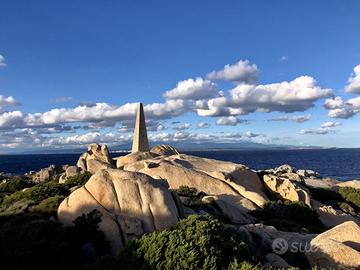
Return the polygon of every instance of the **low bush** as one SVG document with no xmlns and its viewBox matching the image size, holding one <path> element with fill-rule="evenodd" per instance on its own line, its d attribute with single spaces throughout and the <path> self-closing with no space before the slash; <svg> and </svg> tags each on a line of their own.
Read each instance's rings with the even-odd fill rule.
<svg viewBox="0 0 360 270">
<path fill-rule="evenodd" d="M 108 252 L 108 246 L 104 239 L 102 232 L 98 230 L 98 224 L 101 220 L 100 214 L 96 210 L 74 221 L 74 227 L 65 227 L 61 224 L 47 218 L 43 215 L 35 214 L 25 214 L 0 218 L 0 269 L 80 269 L 81 265 L 92 261 L 96 255 L 101 256 Z M 89 254 L 89 250 L 96 253 Z M 93 247 L 89 249 L 83 247 Z"/>
<path fill-rule="evenodd" d="M 312 198 L 322 203 L 331 205 L 337 202 L 341 202 L 344 201 L 341 195 L 337 192 L 333 190 L 329 189 L 322 188 L 318 188 L 308 187 L 311 193 Z"/>
<path fill-rule="evenodd" d="M 179 196 L 182 196 L 192 198 L 197 198 L 197 195 L 198 193 L 196 188 L 194 188 L 186 186 L 180 186 L 179 188 L 175 190 Z"/>
<path fill-rule="evenodd" d="M 58 207 L 60 204 L 65 198 L 66 197 L 61 195 L 57 195 L 52 197 L 47 198 L 42 201 L 36 206 L 32 209 L 32 212 L 37 212 L 49 214 L 55 214 L 57 211 Z"/>
<path fill-rule="evenodd" d="M 208 215 L 202 216 L 198 216 L 192 215 L 176 224 L 172 229 L 167 229 L 162 231 L 144 235 L 140 239 L 129 243 L 126 247 L 113 261 L 104 259 L 98 262 L 93 269 L 170 269 L 227 269 L 232 261 L 244 262 L 246 261 L 253 262 L 245 244 L 240 239 L 237 235 L 230 232 L 216 219 Z"/>
<path fill-rule="evenodd" d="M 339 190 L 339 194 L 349 203 L 358 210 L 360 210 L 360 189 L 356 189 L 351 187 L 340 187 Z"/>
<path fill-rule="evenodd" d="M 64 185 L 68 187 L 69 188 L 76 186 L 81 186 L 85 184 L 89 179 L 91 176 L 92 175 L 88 172 L 85 172 L 85 173 L 70 177 L 67 179 Z"/>
<path fill-rule="evenodd" d="M 29 180 L 23 177 L 11 177 L 13 178 L 9 178 L 5 183 L 1 183 L 0 186 L 0 193 L 13 193 L 15 192 L 31 186 L 33 186 L 32 185 Z"/>
<path fill-rule="evenodd" d="M 277 229 L 285 231 L 297 231 L 304 230 L 315 233 L 322 232 L 325 228 L 319 219 L 317 213 L 311 209 L 305 204 L 302 202 L 279 201 L 275 202 L 269 202 L 265 204 L 264 208 L 260 210 L 255 210 L 248 213 L 253 216 L 265 222 L 265 224 L 271 225 L 276 227 Z"/>
</svg>

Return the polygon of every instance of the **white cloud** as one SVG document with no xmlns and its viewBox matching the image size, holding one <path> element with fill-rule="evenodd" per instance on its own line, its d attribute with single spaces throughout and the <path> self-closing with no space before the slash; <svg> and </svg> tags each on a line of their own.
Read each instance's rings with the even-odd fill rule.
<svg viewBox="0 0 360 270">
<path fill-rule="evenodd" d="M 257 111 L 262 112 L 270 112 L 274 111 L 289 112 L 304 111 L 314 106 L 316 101 L 323 98 L 328 97 L 332 94 L 332 89 L 323 89 L 315 84 L 316 82 L 314 78 L 307 76 L 301 76 L 290 82 L 285 81 L 280 83 L 276 83 L 264 85 L 252 85 L 242 84 L 229 91 L 230 97 L 219 97 L 208 100 L 207 104 L 203 104 L 202 108 L 197 108 L 198 115 L 203 116 L 220 116 L 239 115 L 246 114 Z"/>
<path fill-rule="evenodd" d="M 249 60 L 242 61 L 244 60 L 241 60 L 236 63 L 232 65 L 226 64 L 223 69 L 219 71 L 213 71 L 208 74 L 207 73 L 207 78 L 213 80 L 221 80 L 232 81 L 237 83 L 256 84 L 258 79 L 258 69 L 256 65 L 254 64 L 250 64 Z"/>
<path fill-rule="evenodd" d="M 311 115 L 309 114 L 307 115 L 300 115 L 292 116 L 284 115 L 272 118 L 270 121 L 284 121 L 282 122 L 288 121 L 292 121 L 298 123 L 302 123 L 310 120 L 311 119 Z"/>
<path fill-rule="evenodd" d="M 18 102 L 11 96 L 5 97 L 2 95 L 0 95 L 0 106 L 13 106 L 18 105 Z"/>
<path fill-rule="evenodd" d="M 190 78 L 190 79 L 178 82 L 176 87 L 170 90 L 165 92 L 163 96 L 166 99 L 172 100 L 176 99 L 189 100 L 196 100 L 209 98 L 214 96 L 217 90 L 216 85 L 212 82 L 208 80 L 205 80 L 201 78 L 196 78 L 195 80 Z"/>
<path fill-rule="evenodd" d="M 6 67 L 7 65 L 5 61 L 5 60 L 4 56 L 0 55 L 0 69 L 2 67 Z"/>
<path fill-rule="evenodd" d="M 341 123 L 337 122 L 327 121 L 329 122 L 325 122 L 321 124 L 321 128 L 329 128 L 336 127 L 341 125 Z"/>
<path fill-rule="evenodd" d="M 348 80 L 348 83 L 346 87 L 345 86 L 345 90 L 346 92 L 355 93 L 360 93 L 360 64 L 356 66 L 355 66 L 353 70 L 353 73 Z"/>
<path fill-rule="evenodd" d="M 329 117 L 334 118 L 338 118 L 347 119 L 352 117 L 358 113 L 360 112 L 360 97 L 355 98 L 345 101 L 340 97 L 336 97 L 332 99 L 327 99 L 325 102 L 324 107 L 329 110 L 328 115 Z"/>
<path fill-rule="evenodd" d="M 200 129 L 204 129 L 210 127 L 210 124 L 205 122 L 201 122 L 197 124 L 197 127 Z"/>
<path fill-rule="evenodd" d="M 239 123 L 239 119 L 237 117 L 233 116 L 230 116 L 226 117 L 220 117 L 216 122 L 217 125 L 224 125 L 235 126 Z"/>
<path fill-rule="evenodd" d="M 189 123 L 183 123 L 175 127 L 172 128 L 175 130 L 181 131 L 184 130 L 191 128 L 191 124 Z"/>
</svg>

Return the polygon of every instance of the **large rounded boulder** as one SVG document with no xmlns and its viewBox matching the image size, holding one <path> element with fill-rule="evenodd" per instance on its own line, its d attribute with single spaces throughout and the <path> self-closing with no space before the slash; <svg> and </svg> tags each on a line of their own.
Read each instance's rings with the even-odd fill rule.
<svg viewBox="0 0 360 270">
<path fill-rule="evenodd" d="M 103 232 L 111 247 L 113 252 L 116 252 L 123 248 L 130 239 L 140 237 L 142 234 L 159 230 L 170 227 L 177 223 L 179 219 L 177 207 L 165 181 L 155 180 L 149 176 L 141 173 L 131 172 L 115 169 L 101 170 L 94 174 L 84 186 L 76 190 L 59 205 L 58 212 L 58 217 L 61 222 L 69 226 L 73 225 L 73 221 L 79 216 L 86 214 L 94 210 L 98 210 L 102 215 L 102 221 L 99 225 L 99 229 Z"/>
</svg>

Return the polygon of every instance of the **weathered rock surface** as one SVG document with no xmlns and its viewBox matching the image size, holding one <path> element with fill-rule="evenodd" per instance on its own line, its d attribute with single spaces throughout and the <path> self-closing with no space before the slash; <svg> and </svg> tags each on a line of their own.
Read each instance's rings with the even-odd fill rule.
<svg viewBox="0 0 360 270">
<path fill-rule="evenodd" d="M 297 170 L 296 173 L 297 174 L 300 176 L 304 177 L 305 178 L 321 178 L 321 175 L 318 173 L 312 170 L 308 170 L 300 169 L 301 170 Z"/>
<path fill-rule="evenodd" d="M 233 163 L 181 154 L 165 157 L 164 156 L 153 159 L 145 160 L 150 166 L 143 162 L 137 162 L 124 167 L 125 170 L 142 172 L 151 176 L 157 179 L 166 179 L 171 189 L 176 189 L 183 185 L 192 187 L 209 195 L 240 195 L 248 199 L 261 207 L 268 199 L 264 192 L 264 188 L 262 183 L 256 173 L 250 170 L 245 166 Z"/>
<path fill-rule="evenodd" d="M 284 269 L 291 268 L 291 267 L 284 259 L 277 255 L 273 253 L 270 253 L 266 255 L 265 258 L 267 262 L 265 265 L 265 267 L 267 266 L 272 267 L 276 267 L 282 269 Z"/>
<path fill-rule="evenodd" d="M 135 152 L 127 155 L 116 158 L 116 167 L 120 169 L 123 169 L 126 165 L 135 163 L 136 162 L 149 159 L 154 158 L 158 156 L 159 155 L 151 152 Z"/>
<path fill-rule="evenodd" d="M 280 177 L 273 175 L 264 175 L 264 183 L 267 188 L 274 192 L 278 194 L 284 199 L 286 199 L 292 201 L 299 201 L 303 202 L 309 206 L 310 208 L 311 206 L 310 199 L 311 201 L 310 193 L 307 189 L 296 182 L 290 180 L 286 178 Z"/>
<path fill-rule="evenodd" d="M 254 210 L 259 209 L 254 203 L 247 199 L 239 195 L 238 196 L 228 195 L 219 195 L 217 196 L 206 196 L 202 198 L 202 202 L 207 203 L 215 203 L 220 209 L 222 213 L 226 216 L 233 222 L 239 224 L 247 224 L 254 223 L 255 219 L 251 216 L 246 213 L 250 210 Z"/>
<path fill-rule="evenodd" d="M 359 269 L 360 267 L 360 227 L 356 223 L 349 221 L 350 222 L 345 222 L 315 237 L 311 242 L 311 249 L 306 255 L 311 266 L 313 266 L 340 269 L 344 268 Z"/>
<path fill-rule="evenodd" d="M 56 166 L 55 165 L 51 165 L 47 168 L 44 168 L 39 171 L 32 174 L 30 176 L 32 179 L 34 183 L 40 183 L 51 178 L 56 176 L 57 172 L 56 170 Z"/>
<path fill-rule="evenodd" d="M 329 178 L 324 179 L 306 178 L 305 177 L 305 182 L 307 186 L 315 188 L 320 188 L 331 189 L 335 188 L 339 181 L 332 179 L 327 179 Z"/>
<path fill-rule="evenodd" d="M 351 181 L 347 181 L 338 183 L 337 186 L 340 187 L 350 187 L 358 189 L 360 189 L 360 180 L 353 180 Z"/>
<path fill-rule="evenodd" d="M 154 147 L 149 151 L 151 152 L 159 155 L 163 155 L 167 156 L 176 155 L 180 154 L 177 149 L 169 145 L 158 145 Z"/>
<path fill-rule="evenodd" d="M 317 213 L 321 222 L 326 226 L 329 227 L 333 227 L 347 221 L 352 221 L 356 223 L 360 224 L 360 221 L 352 215 L 344 213 L 343 211 L 334 209 L 332 206 L 323 204 L 315 200 L 311 200 L 311 203 L 312 207 Z"/>
<path fill-rule="evenodd" d="M 76 166 L 67 166 L 65 172 L 62 174 L 61 175 L 59 179 L 59 183 L 65 183 L 68 178 L 79 175 L 80 173 L 80 169 Z"/>
<path fill-rule="evenodd" d="M 275 239 L 284 239 L 288 245 L 289 249 L 293 247 L 300 248 L 309 247 L 311 240 L 317 235 L 313 234 L 305 234 L 293 232 L 286 232 L 277 230 L 274 226 L 268 226 L 261 224 L 249 224 L 247 225 L 243 225 L 237 228 L 242 238 L 248 245 L 252 252 L 260 256 L 265 256 L 266 254 L 274 252 L 272 246 Z"/>
<path fill-rule="evenodd" d="M 117 252 L 132 238 L 141 236 L 144 233 L 150 232 L 167 228 L 177 223 L 179 218 L 177 207 L 169 190 L 167 189 L 165 181 L 157 181 L 144 174 L 131 172 L 115 169 L 101 170 L 94 174 L 85 185 L 77 189 L 66 198 L 61 204 L 58 209 L 58 216 L 60 221 L 67 225 L 73 225 L 72 222 L 75 218 L 85 213 L 88 213 L 95 209 L 99 211 L 102 215 L 102 221 L 99 227 L 104 233 L 111 246 L 113 252 Z"/>
<path fill-rule="evenodd" d="M 94 174 L 98 171 L 102 169 L 113 168 L 112 158 L 111 160 L 108 149 L 106 145 L 90 144 L 88 147 L 88 151 L 81 155 L 77 163 L 77 167 L 78 167 L 83 171 L 88 171 L 92 174 Z"/>
</svg>

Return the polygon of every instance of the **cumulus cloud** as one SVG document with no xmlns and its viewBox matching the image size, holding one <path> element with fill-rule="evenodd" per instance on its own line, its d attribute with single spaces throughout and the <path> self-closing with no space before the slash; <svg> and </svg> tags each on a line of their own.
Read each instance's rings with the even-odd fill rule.
<svg viewBox="0 0 360 270">
<path fill-rule="evenodd" d="M 7 65 L 5 61 L 5 60 L 4 56 L 0 55 L 0 69 L 2 67 L 6 67 Z"/>
<path fill-rule="evenodd" d="M 321 128 L 331 128 L 336 127 L 341 125 L 341 123 L 337 122 L 327 121 L 329 122 L 325 122 L 321 124 Z"/>
<path fill-rule="evenodd" d="M 268 121 L 281 121 L 285 122 L 288 121 L 292 121 L 298 123 L 302 123 L 310 120 L 311 119 L 311 115 L 310 114 L 306 115 L 300 115 L 292 116 L 284 115 L 276 117 L 273 118 Z"/>
<path fill-rule="evenodd" d="M 163 96 L 166 99 L 172 100 L 176 99 L 189 100 L 196 100 L 209 98 L 214 96 L 217 90 L 217 88 L 215 84 L 209 80 L 205 80 L 201 78 L 196 78 L 195 80 L 190 78 L 190 79 L 178 82 L 176 87 L 170 90 L 165 92 Z"/>
<path fill-rule="evenodd" d="M 172 128 L 175 130 L 181 131 L 184 130 L 191 128 L 191 124 L 189 123 L 183 123 L 175 127 Z"/>
<path fill-rule="evenodd" d="M 258 79 L 258 69 L 256 65 L 251 63 L 247 60 L 241 60 L 236 63 L 231 65 L 229 64 L 225 65 L 223 69 L 218 71 L 213 71 L 207 74 L 207 78 L 213 80 L 220 80 L 231 81 L 237 83 L 256 84 Z"/>
<path fill-rule="evenodd" d="M 2 95 L 0 95 L 0 107 L 3 106 L 13 106 L 18 105 L 18 102 L 14 99 L 15 98 L 11 96 L 5 97 Z"/>
<path fill-rule="evenodd" d="M 356 66 L 355 66 L 353 70 L 353 73 L 348 80 L 348 83 L 346 87 L 345 86 L 345 90 L 346 92 L 355 93 L 360 93 L 360 64 Z"/>
<path fill-rule="evenodd" d="M 301 76 L 290 82 L 285 81 L 280 83 L 276 83 L 264 85 L 252 85 L 242 84 L 229 91 L 230 97 L 219 97 L 208 100 L 206 105 L 202 104 L 203 108 L 197 108 L 198 115 L 203 116 L 223 116 L 247 114 L 255 111 L 266 112 L 278 111 L 290 113 L 288 112 L 304 111 L 314 106 L 316 101 L 323 98 L 329 97 L 332 93 L 332 89 L 324 89 L 318 86 L 314 78 L 307 76 Z"/>
<path fill-rule="evenodd" d="M 289 60 L 287 56 L 281 56 L 279 59 L 280 62 L 285 62 Z"/>
<path fill-rule="evenodd" d="M 324 106 L 325 108 L 329 110 L 328 115 L 329 117 L 334 118 L 338 118 L 347 119 L 352 117 L 358 113 L 360 112 L 360 97 L 355 98 L 344 101 L 342 97 L 337 96 L 337 97 L 330 99 L 326 99 Z"/>
<path fill-rule="evenodd" d="M 241 119 L 237 117 L 233 116 L 228 116 L 226 117 L 221 117 L 217 119 L 216 124 L 219 125 L 224 125 L 235 126 L 240 123 L 248 123 L 249 121 L 250 120 L 242 119 Z"/>
<path fill-rule="evenodd" d="M 205 122 L 201 122 L 197 124 L 197 128 L 202 129 L 209 128 L 210 126 L 210 124 Z"/>
</svg>

